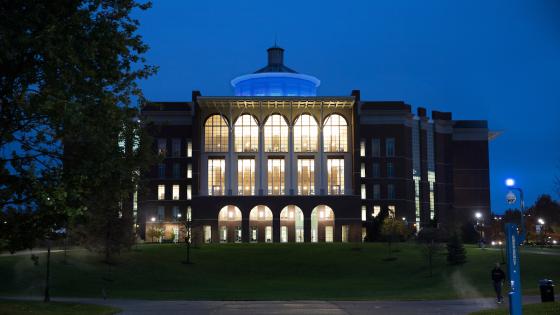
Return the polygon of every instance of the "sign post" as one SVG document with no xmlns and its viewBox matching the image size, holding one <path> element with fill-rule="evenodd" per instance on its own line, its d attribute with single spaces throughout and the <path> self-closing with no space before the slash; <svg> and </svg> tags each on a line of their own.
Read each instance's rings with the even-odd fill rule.
<svg viewBox="0 0 560 315">
<path fill-rule="evenodd" d="M 519 243 L 520 237 L 517 230 L 517 225 L 509 223 L 505 225 L 506 235 L 507 263 L 508 278 L 510 282 L 509 303 L 510 315 L 522 315 L 522 299 L 520 275 Z"/>
</svg>

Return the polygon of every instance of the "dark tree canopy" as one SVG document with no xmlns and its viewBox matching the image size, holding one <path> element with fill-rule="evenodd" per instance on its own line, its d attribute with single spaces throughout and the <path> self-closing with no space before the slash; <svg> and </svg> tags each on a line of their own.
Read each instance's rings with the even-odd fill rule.
<svg viewBox="0 0 560 315">
<path fill-rule="evenodd" d="M 138 21 L 131 17 L 132 11 L 148 9 L 149 4 L 140 4 L 132 0 L 111 1 L 107 0 L 16 0 L 0 2 L 0 174 L 4 180 L 0 184 L 0 203 L 6 227 L 0 235 L 6 244 L 6 236 L 20 230 L 17 216 L 23 216 L 35 229 L 24 229 L 33 234 L 29 239 L 46 237 L 41 230 L 51 231 L 58 226 L 68 224 L 69 218 L 81 216 L 83 222 L 93 222 L 93 217 L 107 227 L 130 224 L 128 206 L 122 203 L 140 183 L 139 174 L 150 162 L 149 139 L 135 118 L 138 114 L 137 103 L 142 101 L 142 94 L 137 82 L 153 74 L 156 69 L 145 64 L 144 54 L 148 48 L 137 33 Z M 33 244 L 21 244 L 10 248 L 31 246 Z M 120 237 L 106 235 L 104 239 L 116 239 Z M 45 219 L 50 214 L 53 219 Z"/>
</svg>

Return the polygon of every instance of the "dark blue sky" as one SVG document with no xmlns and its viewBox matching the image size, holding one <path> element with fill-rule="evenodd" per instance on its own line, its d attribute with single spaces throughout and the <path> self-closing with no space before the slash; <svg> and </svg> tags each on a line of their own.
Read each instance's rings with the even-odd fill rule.
<svg viewBox="0 0 560 315">
<path fill-rule="evenodd" d="M 502 136 L 490 143 L 492 210 L 499 213 L 506 209 L 504 179 L 512 175 L 526 191 L 528 205 L 532 204 L 538 195 L 544 193 L 553 194 L 553 175 L 560 173 L 560 1 L 374 1 L 185 1 L 155 0 L 152 9 L 138 15 L 141 23 L 140 33 L 151 48 L 147 62 L 160 66 L 160 73 L 141 84 L 148 99 L 162 101 L 191 101 L 191 90 L 200 90 L 203 95 L 233 95 L 229 81 L 236 76 L 254 71 L 266 63 L 266 49 L 272 45 L 277 35 L 279 45 L 286 49 L 285 63 L 297 71 L 314 75 L 320 79 L 319 95 L 349 95 L 352 89 L 360 89 L 364 100 L 402 100 L 413 106 L 452 112 L 455 119 L 487 119 L 491 130 L 503 130 Z"/>
</svg>

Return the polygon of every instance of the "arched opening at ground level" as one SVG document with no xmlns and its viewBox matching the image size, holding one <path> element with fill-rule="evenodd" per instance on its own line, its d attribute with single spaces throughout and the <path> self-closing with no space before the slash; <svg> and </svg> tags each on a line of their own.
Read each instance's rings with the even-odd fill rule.
<svg viewBox="0 0 560 315">
<path fill-rule="evenodd" d="M 273 214 L 270 208 L 266 206 L 262 205 L 257 205 L 250 211 L 249 218 L 249 241 L 254 243 L 259 242 L 265 242 L 269 243 L 273 242 Z"/>
<path fill-rule="evenodd" d="M 334 212 L 329 206 L 323 205 L 318 205 L 312 210 L 311 215 L 311 242 L 333 242 L 334 240 L 335 217 Z"/>
<path fill-rule="evenodd" d="M 297 243 L 304 242 L 304 218 L 303 211 L 298 207 L 294 205 L 288 205 L 281 210 L 280 217 L 280 242 L 284 243 L 291 242 L 295 242 Z"/>
<path fill-rule="evenodd" d="M 233 242 L 237 243 L 242 242 L 242 214 L 239 208 L 235 206 L 231 205 L 227 205 L 222 208 L 219 213 L 218 216 L 219 241 L 222 243 Z"/>
</svg>

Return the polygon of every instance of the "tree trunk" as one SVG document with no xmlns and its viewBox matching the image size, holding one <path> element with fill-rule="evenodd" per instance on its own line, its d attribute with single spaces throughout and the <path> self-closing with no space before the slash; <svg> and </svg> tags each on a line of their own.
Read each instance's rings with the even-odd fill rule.
<svg viewBox="0 0 560 315">
<path fill-rule="evenodd" d="M 50 291 L 49 293 L 50 285 L 50 261 L 51 245 L 51 241 L 49 238 L 47 241 L 47 253 L 46 272 L 45 286 L 44 297 L 44 302 L 50 302 Z"/>
</svg>

